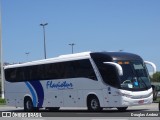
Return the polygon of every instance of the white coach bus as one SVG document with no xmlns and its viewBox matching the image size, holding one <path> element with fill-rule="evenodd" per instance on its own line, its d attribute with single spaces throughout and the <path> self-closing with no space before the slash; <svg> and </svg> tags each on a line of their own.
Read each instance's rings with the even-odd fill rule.
<svg viewBox="0 0 160 120">
<path fill-rule="evenodd" d="M 150 62 L 144 62 L 140 56 L 134 54 L 122 52 L 86 52 L 80 53 L 67 55 L 63 55 L 55 58 L 48 59 L 30 62 L 6 66 L 4 69 L 5 75 L 5 97 L 7 105 L 11 106 L 20 107 L 24 107 L 24 111 L 32 111 L 37 110 L 40 108 L 46 108 L 50 110 L 57 110 L 61 107 L 87 107 L 91 111 L 99 111 L 103 108 L 114 107 L 121 111 L 126 110 L 128 106 L 143 105 L 152 103 L 153 96 L 152 91 L 151 85 L 148 72 L 145 63 L 149 63 L 156 69 L 154 64 Z"/>
</svg>

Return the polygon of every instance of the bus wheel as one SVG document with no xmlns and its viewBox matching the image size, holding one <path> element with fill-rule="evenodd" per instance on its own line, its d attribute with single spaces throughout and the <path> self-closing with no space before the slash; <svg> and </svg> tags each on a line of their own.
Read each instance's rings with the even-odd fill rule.
<svg viewBox="0 0 160 120">
<path fill-rule="evenodd" d="M 159 102 L 159 112 L 160 110 L 160 100 Z"/>
<path fill-rule="evenodd" d="M 118 107 L 118 109 L 117 107 L 118 111 L 122 112 L 127 111 L 125 110 L 129 107 Z"/>
<path fill-rule="evenodd" d="M 100 106 L 100 104 L 98 98 L 94 96 L 93 96 L 89 98 L 88 101 L 88 110 L 93 112 L 97 111 L 101 111 L 102 109 Z"/>
<path fill-rule="evenodd" d="M 30 98 L 26 98 L 24 101 L 24 111 L 28 112 L 29 111 L 34 111 L 34 108 L 32 100 Z"/>
<path fill-rule="evenodd" d="M 157 98 L 157 97 L 158 91 L 157 93 L 156 88 L 153 84 L 152 86 L 153 94 L 153 100 L 154 102 Z"/>
</svg>

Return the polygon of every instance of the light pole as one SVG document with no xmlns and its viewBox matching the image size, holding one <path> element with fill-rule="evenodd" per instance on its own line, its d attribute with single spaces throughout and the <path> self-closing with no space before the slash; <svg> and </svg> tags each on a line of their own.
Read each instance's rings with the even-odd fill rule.
<svg viewBox="0 0 160 120">
<path fill-rule="evenodd" d="M 72 43 L 70 44 L 69 44 L 72 48 L 72 55 L 73 53 L 73 46 L 76 44 Z"/>
<path fill-rule="evenodd" d="M 4 99 L 4 75 L 3 64 L 4 66 L 3 61 L 3 57 L 2 53 L 3 55 L 2 48 L 2 29 L 1 16 L 1 8 L 0 10 L 0 62 L 1 66 L 0 64 L 1 69 L 0 67 L 1 79 L 1 98 Z M 1 7 L 1 2 L 0 4 L 0 9 Z"/>
<path fill-rule="evenodd" d="M 31 53 L 29 52 L 24 53 L 27 55 L 27 62 L 28 60 L 28 55 Z"/>
<path fill-rule="evenodd" d="M 39 25 L 43 27 L 44 39 L 44 56 L 46 60 L 46 46 L 45 33 L 45 26 L 49 24 L 48 23 L 42 24 Z"/>
</svg>

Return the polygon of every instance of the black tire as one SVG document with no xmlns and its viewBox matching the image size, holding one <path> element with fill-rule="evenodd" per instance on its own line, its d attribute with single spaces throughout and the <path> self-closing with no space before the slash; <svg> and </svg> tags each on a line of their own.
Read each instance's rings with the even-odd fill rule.
<svg viewBox="0 0 160 120">
<path fill-rule="evenodd" d="M 36 109 L 34 108 L 32 100 L 30 98 L 26 98 L 24 101 L 24 111 L 28 112 L 33 111 Z"/>
<path fill-rule="evenodd" d="M 157 93 L 156 88 L 154 88 L 153 91 L 153 101 L 157 100 L 157 96 L 158 92 Z"/>
<path fill-rule="evenodd" d="M 160 100 L 159 102 L 159 108 L 158 106 L 160 112 Z"/>
<path fill-rule="evenodd" d="M 88 105 L 87 106 L 89 111 L 95 112 L 103 110 L 102 109 L 100 106 L 100 104 L 98 98 L 94 96 L 93 96 L 89 98 L 88 101 Z"/>
<path fill-rule="evenodd" d="M 122 112 L 127 111 L 125 110 L 129 107 L 118 107 L 118 109 L 117 107 L 118 111 Z"/>
</svg>

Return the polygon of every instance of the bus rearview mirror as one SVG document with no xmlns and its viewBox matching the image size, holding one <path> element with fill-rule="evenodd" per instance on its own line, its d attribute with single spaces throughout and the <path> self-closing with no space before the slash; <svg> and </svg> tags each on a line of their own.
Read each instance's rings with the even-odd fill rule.
<svg viewBox="0 0 160 120">
<path fill-rule="evenodd" d="M 157 72 L 156 67 L 156 65 L 152 62 L 148 61 L 144 61 L 145 64 L 148 64 L 152 66 L 153 68 L 153 74 Z"/>
<path fill-rule="evenodd" d="M 103 62 L 104 64 L 108 64 L 116 67 L 116 68 L 120 77 L 121 76 L 123 75 L 123 70 L 121 66 L 121 65 L 118 64 L 113 62 Z"/>
</svg>

